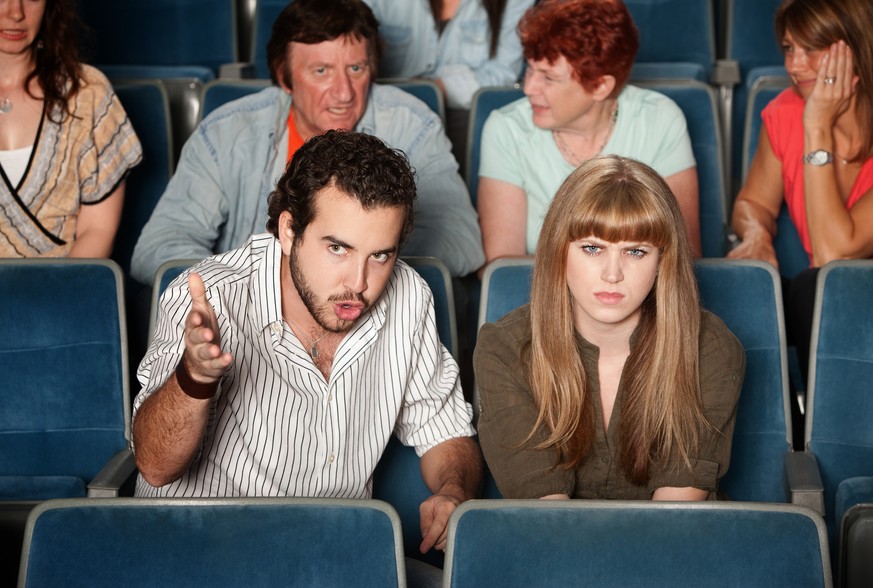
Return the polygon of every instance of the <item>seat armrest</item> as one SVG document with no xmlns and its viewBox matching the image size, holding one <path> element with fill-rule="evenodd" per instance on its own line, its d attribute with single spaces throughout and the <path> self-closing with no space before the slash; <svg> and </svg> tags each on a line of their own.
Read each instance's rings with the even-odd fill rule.
<svg viewBox="0 0 873 588">
<path fill-rule="evenodd" d="M 255 73 L 254 64 L 250 62 L 234 62 L 230 63 L 221 64 L 219 71 L 219 78 L 224 79 L 251 79 L 255 77 Z"/>
<path fill-rule="evenodd" d="M 824 495 L 823 485 L 818 465 L 814 454 L 807 452 L 790 452 L 785 455 L 785 478 L 792 504 L 807 506 L 822 516 L 825 514 Z"/>
<path fill-rule="evenodd" d="M 716 61 L 711 73 L 711 83 L 717 86 L 727 86 L 732 87 L 740 83 L 741 79 L 740 69 L 737 60 L 721 59 Z"/>
<path fill-rule="evenodd" d="M 136 470 L 134 454 L 130 449 L 126 449 L 114 455 L 88 485 L 87 497 L 118 497 L 120 489 Z"/>
</svg>

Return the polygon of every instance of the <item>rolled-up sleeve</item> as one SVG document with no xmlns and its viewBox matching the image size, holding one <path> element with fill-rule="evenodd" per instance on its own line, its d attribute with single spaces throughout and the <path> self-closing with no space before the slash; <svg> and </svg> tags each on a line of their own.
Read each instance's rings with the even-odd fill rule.
<svg viewBox="0 0 873 588">
<path fill-rule="evenodd" d="M 661 487 L 694 487 L 712 492 L 717 490 L 718 482 L 726 473 L 730 462 L 732 441 L 738 403 L 745 372 L 745 355 L 742 345 L 720 319 L 705 311 L 701 317 L 701 329 L 699 349 L 700 385 L 703 408 L 708 425 L 701 430 L 698 448 L 689 455 L 691 468 L 675 462 L 654 472 L 649 482 L 649 488 L 652 492 Z"/>
<path fill-rule="evenodd" d="M 415 314 L 419 317 L 412 335 L 412 369 L 401 409 L 395 427 L 395 433 L 403 444 L 414 446 L 418 455 L 422 456 L 430 449 L 447 440 L 460 437 L 472 437 L 475 433 L 472 424 L 472 408 L 464 399 L 459 376 L 459 367 L 447 349 L 440 343 L 431 292 L 421 282 L 416 288 L 409 285 L 412 279 L 408 274 L 403 284 L 410 287 L 404 289 L 404 295 L 408 300 L 418 299 L 420 304 L 409 305 L 421 310 Z"/>
</svg>

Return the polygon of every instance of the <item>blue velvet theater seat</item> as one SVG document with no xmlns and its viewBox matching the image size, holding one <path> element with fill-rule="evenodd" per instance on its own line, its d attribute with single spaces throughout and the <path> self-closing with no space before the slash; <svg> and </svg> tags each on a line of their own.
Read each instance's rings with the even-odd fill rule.
<svg viewBox="0 0 873 588">
<path fill-rule="evenodd" d="M 805 448 L 807 455 L 813 457 L 821 476 L 825 516 L 835 554 L 841 523 L 847 514 L 856 504 L 873 502 L 873 311 L 870 303 L 873 290 L 873 260 L 841 260 L 831 262 L 822 267 L 818 276 L 811 345 L 809 382 L 807 397 Z M 864 563 L 871 558 L 868 551 L 857 564 Z M 866 578 L 866 585 L 873 585 L 873 573 Z"/>
<path fill-rule="evenodd" d="M 165 85 L 158 79 L 140 79 L 114 84 L 114 89 L 131 122 L 143 148 L 143 161 L 132 170 L 126 180 L 125 200 L 118 232 L 114 245 L 112 257 L 121 267 L 125 274 L 129 274 L 131 256 L 142 229 L 151 216 L 153 210 L 164 191 L 173 173 L 172 133 L 169 99 Z"/>
<path fill-rule="evenodd" d="M 85 496 L 86 487 L 113 457 L 128 456 L 129 420 L 128 376 L 122 275 L 117 263 L 105 260 L 42 259 L 24 260 L 0 260 L 0 370 L 4 383 L 0 399 L 0 501 L 33 501 L 53 497 Z"/>
<path fill-rule="evenodd" d="M 441 342 L 449 351 L 456 360 L 459 356 L 457 326 L 452 278 L 445 263 L 435 257 L 413 256 L 401 258 L 409 265 L 425 280 L 432 293 L 438 332 Z"/>
<path fill-rule="evenodd" d="M 391 506 L 376 500 L 313 499 L 293 498 L 167 499 L 119 498 L 99 500 L 74 499 L 49 501 L 36 508 L 28 518 L 20 575 L 23 586 L 184 586 L 188 587 L 245 586 L 360 586 L 384 587 L 405 585 L 405 565 L 401 549 L 399 519 Z"/>
<path fill-rule="evenodd" d="M 772 266 L 763 262 L 751 260 L 706 259 L 694 263 L 702 305 L 722 319 L 742 344 L 746 355 L 746 373 L 739 401 L 729 470 L 719 485 L 730 499 L 767 502 L 785 502 L 789 500 L 783 473 L 785 456 L 790 453 L 792 436 L 783 305 L 779 277 Z"/>
<path fill-rule="evenodd" d="M 758 587 L 790 586 L 794 588 L 831 586 L 826 534 L 822 520 L 806 508 L 793 506 L 731 503 L 668 503 L 576 500 L 487 500 L 465 502 L 450 517 L 444 576 L 447 586 L 458 588 L 489 586 L 511 587 L 594 586 L 602 588 L 639 586 L 688 587 L 700 588 L 729 586 Z"/>
<path fill-rule="evenodd" d="M 631 78 L 641 79 L 643 75 L 670 79 L 691 78 L 708 83 L 716 58 L 716 44 L 715 21 L 712 2 L 697 0 L 624 0 L 639 31 L 640 44 Z"/>
<path fill-rule="evenodd" d="M 118 264 L 107 260 L 42 259 L 4 259 L 0 261 L 0 419 L 0 585 L 14 585 L 19 551 L 27 514 L 37 502 L 51 498 L 116 495 L 135 467 L 128 447 L 129 423 L 128 368 L 122 274 Z"/>
<path fill-rule="evenodd" d="M 238 62 L 236 12 L 236 0 L 127 0 L 120 2 L 113 0 L 90 0 L 81 4 L 81 13 L 84 21 L 93 31 L 96 54 L 94 62 L 107 65 L 168 66 L 198 66 L 207 68 L 217 77 L 223 64 Z"/>
<path fill-rule="evenodd" d="M 725 57 L 736 63 L 741 82 L 734 88 L 728 113 L 731 123 L 728 132 L 732 146 L 731 159 L 733 163 L 731 172 L 736 181 L 741 178 L 741 165 L 743 158 L 743 134 L 746 117 L 749 92 L 756 78 L 765 72 L 779 71 L 784 77 L 783 56 L 780 49 L 781 41 L 775 38 L 775 13 L 782 0 L 730 0 L 725 2 L 726 8 L 725 39 Z"/>
</svg>

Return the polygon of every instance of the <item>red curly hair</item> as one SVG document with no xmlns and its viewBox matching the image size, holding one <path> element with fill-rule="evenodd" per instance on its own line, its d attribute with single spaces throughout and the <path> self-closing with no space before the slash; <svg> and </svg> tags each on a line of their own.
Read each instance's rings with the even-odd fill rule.
<svg viewBox="0 0 873 588">
<path fill-rule="evenodd" d="M 534 61 L 546 60 L 551 65 L 562 56 L 567 60 L 572 69 L 574 77 L 587 91 L 592 92 L 604 74 L 615 77 L 616 85 L 612 96 L 617 96 L 628 80 L 639 45 L 639 34 L 628 9 L 621 0 L 542 0 L 526 12 L 519 24 L 518 29 L 526 60 Z"/>
</svg>

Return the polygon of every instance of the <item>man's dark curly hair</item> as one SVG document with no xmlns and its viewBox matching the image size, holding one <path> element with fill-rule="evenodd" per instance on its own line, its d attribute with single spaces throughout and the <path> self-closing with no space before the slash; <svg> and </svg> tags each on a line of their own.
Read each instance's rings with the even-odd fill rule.
<svg viewBox="0 0 873 588">
<path fill-rule="evenodd" d="M 403 152 L 389 147 L 380 139 L 370 135 L 347 130 L 329 130 L 308 140 L 296 151 L 274 190 L 269 196 L 267 230 L 278 238 L 280 213 L 290 211 L 295 241 L 300 238 L 315 214 L 314 202 L 316 194 L 330 184 L 359 201 L 364 211 L 385 207 L 401 207 L 405 209 L 405 220 L 400 239 L 400 245 L 405 241 L 412 229 L 414 218 L 414 202 L 416 195 L 414 172 Z"/>
</svg>

